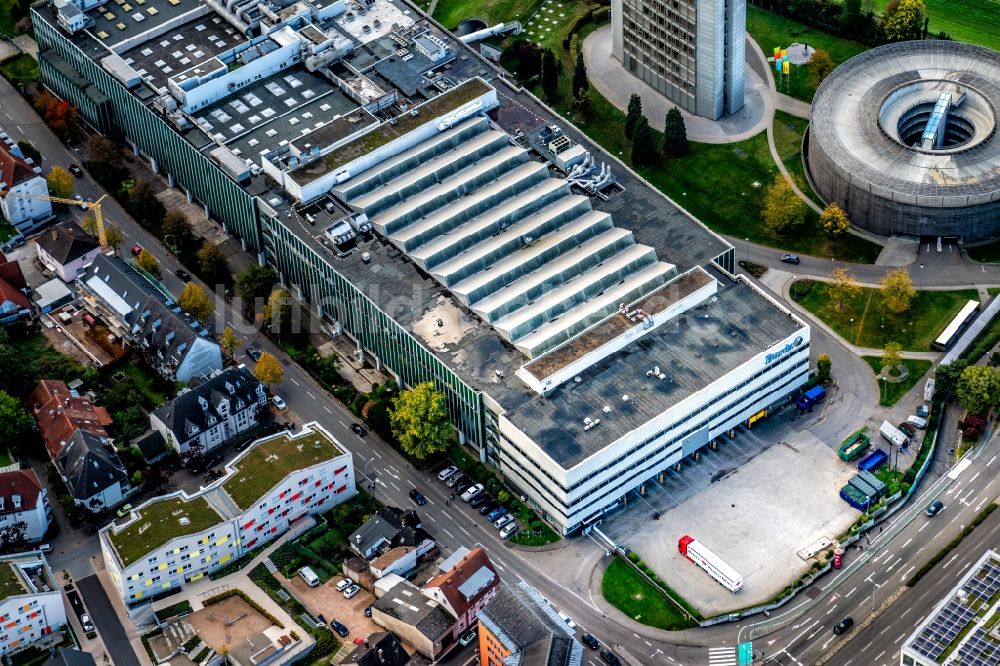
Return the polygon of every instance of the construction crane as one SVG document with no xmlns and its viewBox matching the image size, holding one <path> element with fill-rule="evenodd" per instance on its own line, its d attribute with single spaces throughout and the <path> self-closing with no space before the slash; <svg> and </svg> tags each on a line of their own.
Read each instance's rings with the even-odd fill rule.
<svg viewBox="0 0 1000 666">
<path fill-rule="evenodd" d="M 55 197 L 44 195 L 28 194 L 20 192 L 8 191 L 4 196 L 16 196 L 27 199 L 42 200 L 58 203 L 80 206 L 93 212 L 99 240 L 102 250 L 106 252 L 109 248 L 104 223 L 102 212 L 101 203 L 108 195 L 104 194 L 95 201 L 88 201 L 80 199 L 74 199 Z"/>
</svg>

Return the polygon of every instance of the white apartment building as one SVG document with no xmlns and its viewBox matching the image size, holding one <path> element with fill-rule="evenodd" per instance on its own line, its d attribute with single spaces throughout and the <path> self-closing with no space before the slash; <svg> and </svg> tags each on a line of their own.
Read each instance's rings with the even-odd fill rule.
<svg viewBox="0 0 1000 666">
<path fill-rule="evenodd" d="M 138 603 L 195 580 L 277 536 L 305 515 L 324 512 L 356 494 L 352 458 L 321 425 L 312 421 L 294 435 L 283 433 L 258 440 L 226 466 L 227 475 L 191 496 L 182 491 L 149 500 L 133 510 L 126 523 L 106 526 L 100 533 L 102 552 L 111 578 L 126 604 Z"/>
<path fill-rule="evenodd" d="M 41 174 L 41 168 L 25 157 L 19 147 L 5 134 L 0 134 L 0 212 L 21 234 L 30 231 L 38 224 L 52 218 L 52 205 L 48 200 L 28 197 L 46 197 L 49 193 L 46 180 Z"/>
<path fill-rule="evenodd" d="M 34 471 L 29 469 L 0 472 L 0 533 L 19 522 L 25 525 L 25 539 L 30 543 L 36 543 L 42 540 L 52 520 L 52 511 L 48 498 L 46 489 L 42 488 Z"/>
<path fill-rule="evenodd" d="M 60 589 L 43 555 L 39 551 L 0 557 L 0 655 L 8 655 L 36 645 L 43 646 L 58 643 L 61 639 L 60 630 L 66 623 L 66 613 Z"/>
</svg>

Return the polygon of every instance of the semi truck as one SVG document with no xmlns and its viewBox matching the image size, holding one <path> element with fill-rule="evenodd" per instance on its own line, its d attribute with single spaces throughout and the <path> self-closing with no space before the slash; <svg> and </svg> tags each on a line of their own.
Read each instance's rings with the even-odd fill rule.
<svg viewBox="0 0 1000 666">
<path fill-rule="evenodd" d="M 816 385 L 808 390 L 796 400 L 796 405 L 800 411 L 806 411 L 810 409 L 815 405 L 823 402 L 826 397 L 826 390 L 821 386 Z"/>
<path fill-rule="evenodd" d="M 909 444 L 909 438 L 900 430 L 890 422 L 885 419 L 879 430 L 880 435 L 894 446 L 898 448 L 903 448 Z"/>
<path fill-rule="evenodd" d="M 702 568 L 718 582 L 733 593 L 739 592 L 743 585 L 742 576 L 723 560 L 702 544 L 689 535 L 685 535 L 679 538 L 678 549 L 682 555 Z"/>
</svg>

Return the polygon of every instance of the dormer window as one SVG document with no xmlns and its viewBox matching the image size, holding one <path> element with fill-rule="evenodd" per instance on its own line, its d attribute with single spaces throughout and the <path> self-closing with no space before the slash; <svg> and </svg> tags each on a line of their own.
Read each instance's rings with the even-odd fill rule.
<svg viewBox="0 0 1000 666">
<path fill-rule="evenodd" d="M 198 431 L 198 427 L 196 425 L 192 425 L 189 429 L 189 436 L 193 437 L 193 436 L 197 435 Z"/>
</svg>

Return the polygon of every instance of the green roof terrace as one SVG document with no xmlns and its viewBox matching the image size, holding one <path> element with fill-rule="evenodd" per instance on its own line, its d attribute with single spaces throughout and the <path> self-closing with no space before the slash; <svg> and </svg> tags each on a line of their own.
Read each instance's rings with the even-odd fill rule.
<svg viewBox="0 0 1000 666">
<path fill-rule="evenodd" d="M 0 599 L 4 599 L 11 596 L 26 594 L 28 591 L 22 580 L 20 573 L 12 562 L 0 562 Z"/>
<path fill-rule="evenodd" d="M 155 499 L 135 509 L 138 517 L 124 528 L 117 531 L 113 528 L 107 531 L 107 536 L 117 552 L 123 566 L 127 567 L 146 554 L 163 546 L 175 538 L 201 532 L 223 522 L 224 518 L 201 496 L 185 499 L 176 496 L 162 499 Z"/>
<path fill-rule="evenodd" d="M 417 113 L 405 113 L 376 127 L 371 131 L 337 148 L 326 155 L 288 173 L 297 184 L 305 185 L 348 163 L 377 149 L 429 122 L 435 121 L 489 91 L 491 87 L 479 78 L 472 78 L 416 107 Z"/>
<path fill-rule="evenodd" d="M 344 454 L 343 450 L 323 432 L 314 430 L 304 430 L 294 437 L 284 434 L 260 441 L 232 464 L 235 469 L 221 487 L 242 510 L 248 509 L 292 472 L 305 469 Z"/>
</svg>

